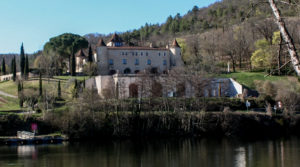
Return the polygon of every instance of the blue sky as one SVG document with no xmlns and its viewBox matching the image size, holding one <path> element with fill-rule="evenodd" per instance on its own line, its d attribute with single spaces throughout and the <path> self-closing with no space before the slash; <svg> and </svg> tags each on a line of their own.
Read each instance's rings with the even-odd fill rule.
<svg viewBox="0 0 300 167">
<path fill-rule="evenodd" d="M 50 38 L 61 34 L 67 32 L 83 35 L 90 33 L 99 33 L 106 34 L 114 32 L 122 32 L 138 28 L 146 23 L 163 23 L 169 15 L 173 16 L 178 13 L 182 15 L 194 7 L 192 6 L 205 7 L 217 0 L 0 0 L 0 53 L 19 53 L 21 43 L 24 41 L 25 53 L 32 53 L 43 48 L 43 46 Z"/>
</svg>

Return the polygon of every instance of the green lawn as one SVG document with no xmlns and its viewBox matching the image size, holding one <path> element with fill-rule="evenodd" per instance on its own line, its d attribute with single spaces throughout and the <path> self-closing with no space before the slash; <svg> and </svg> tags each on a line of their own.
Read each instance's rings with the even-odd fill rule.
<svg viewBox="0 0 300 167">
<path fill-rule="evenodd" d="M 0 91 L 2 91 L 9 94 L 17 96 L 17 84 L 12 81 L 3 81 L 5 82 L 0 82 Z"/>
<path fill-rule="evenodd" d="M 42 78 L 43 82 L 43 90 L 47 89 L 48 93 L 49 91 L 53 91 L 56 93 L 57 90 L 58 80 L 62 80 L 61 83 L 62 94 L 63 98 L 67 98 L 71 95 L 72 85 L 67 81 L 70 79 L 75 78 L 82 81 L 83 80 L 89 78 L 86 76 L 79 76 L 75 77 L 67 76 L 57 76 L 48 80 L 48 78 Z M 16 99 L 4 96 L 0 96 L 0 111 L 19 110 L 20 110 L 18 99 Z M 0 91 L 13 95 L 18 96 L 17 88 L 18 86 L 17 82 L 9 81 L 3 81 L 5 82 L 0 82 Z M 23 82 L 23 84 L 24 90 L 28 90 L 30 89 L 33 91 L 38 91 L 39 83 L 39 79 L 37 78 L 31 78 L 30 80 L 26 81 Z M 64 110 L 66 108 L 61 107 L 60 110 Z"/>
<path fill-rule="evenodd" d="M 238 82 L 252 89 L 255 89 L 255 85 L 254 82 L 256 80 L 265 81 L 269 80 L 270 81 L 287 80 L 289 78 L 286 76 L 269 76 L 265 77 L 266 74 L 262 72 L 235 72 L 237 73 L 223 74 L 217 75 L 217 77 L 233 78 L 234 79 Z"/>
<path fill-rule="evenodd" d="M 0 111 L 7 111 L 16 110 L 20 110 L 19 104 L 19 100 L 17 99 L 4 96 L 1 96 L 0 94 Z"/>
<path fill-rule="evenodd" d="M 86 80 L 90 77 L 88 76 L 54 76 L 56 77 L 52 77 L 56 79 L 67 80 L 74 78 L 75 78 L 80 81 L 83 81 L 85 78 Z"/>
</svg>

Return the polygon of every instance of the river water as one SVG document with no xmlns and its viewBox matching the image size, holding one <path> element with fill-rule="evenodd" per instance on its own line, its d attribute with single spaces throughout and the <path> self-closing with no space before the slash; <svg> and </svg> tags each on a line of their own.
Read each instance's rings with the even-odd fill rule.
<svg viewBox="0 0 300 167">
<path fill-rule="evenodd" d="M 0 167 L 74 167 L 138 167 L 194 167 L 198 166 L 205 167 L 300 167 L 300 138 L 292 137 L 287 139 L 265 140 L 247 142 L 224 138 L 222 139 L 179 139 L 141 140 L 137 141 L 131 140 L 109 141 L 70 143 L 65 143 L 58 145 L 19 146 L 0 146 Z"/>
</svg>

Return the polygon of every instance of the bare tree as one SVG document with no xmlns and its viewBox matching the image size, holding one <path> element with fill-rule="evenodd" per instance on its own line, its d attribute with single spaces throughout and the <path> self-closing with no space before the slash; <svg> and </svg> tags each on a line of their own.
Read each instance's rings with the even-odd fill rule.
<svg viewBox="0 0 300 167">
<path fill-rule="evenodd" d="M 293 65 L 294 69 L 298 76 L 300 76 L 300 64 L 299 59 L 295 45 L 292 38 L 291 37 L 287 29 L 284 21 L 281 17 L 280 12 L 277 6 L 276 5 L 274 0 L 268 0 L 269 3 L 275 17 L 276 23 L 280 31 L 283 38 L 286 43 L 291 60 L 291 61 Z"/>
</svg>

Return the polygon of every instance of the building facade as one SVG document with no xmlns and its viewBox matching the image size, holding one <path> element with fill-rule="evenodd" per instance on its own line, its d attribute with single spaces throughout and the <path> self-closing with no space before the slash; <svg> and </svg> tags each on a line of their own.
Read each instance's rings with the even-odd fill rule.
<svg viewBox="0 0 300 167">
<path fill-rule="evenodd" d="M 142 47 L 132 46 L 124 46 L 123 40 L 116 34 L 114 34 L 106 46 L 102 38 L 97 45 L 96 52 L 94 55 L 94 60 L 98 66 L 98 71 L 100 75 L 112 75 L 117 73 L 122 74 L 136 74 L 144 70 L 148 70 L 152 73 L 164 73 L 173 68 L 183 66 L 183 62 L 181 56 L 181 49 L 176 40 L 173 41 L 172 45 L 165 48 Z"/>
</svg>

